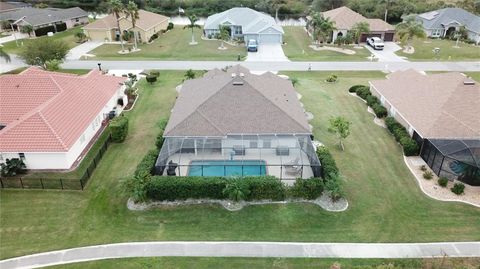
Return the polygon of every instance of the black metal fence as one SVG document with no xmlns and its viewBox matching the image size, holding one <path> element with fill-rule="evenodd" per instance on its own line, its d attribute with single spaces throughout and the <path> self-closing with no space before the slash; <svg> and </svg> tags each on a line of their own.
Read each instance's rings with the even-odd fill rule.
<svg viewBox="0 0 480 269">
<path fill-rule="evenodd" d="M 0 184 L 1 188 L 35 189 L 48 189 L 71 190 L 83 190 L 91 176 L 96 168 L 111 142 L 111 136 L 110 134 L 98 150 L 95 156 L 91 161 L 87 168 L 83 174 L 80 178 L 24 178 L 20 177 L 12 178 L 0 178 Z"/>
</svg>

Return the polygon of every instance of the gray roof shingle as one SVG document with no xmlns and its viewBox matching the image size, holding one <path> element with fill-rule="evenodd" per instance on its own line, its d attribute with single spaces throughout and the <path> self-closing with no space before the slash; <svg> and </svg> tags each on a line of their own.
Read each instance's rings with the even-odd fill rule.
<svg viewBox="0 0 480 269">
<path fill-rule="evenodd" d="M 0 20 L 4 20 L 15 21 L 25 17 L 24 21 L 25 21 L 33 26 L 36 26 L 71 19 L 83 17 L 87 17 L 88 13 L 80 8 L 76 7 L 66 9 L 48 8 L 42 9 L 29 7 L 0 13 Z"/>
<path fill-rule="evenodd" d="M 459 8 L 445 8 L 434 11 L 432 11 L 417 15 L 417 20 L 421 21 L 425 29 L 439 29 L 452 22 L 457 22 L 464 26 L 469 30 L 480 34 L 480 16 L 477 16 L 463 9 Z"/>
</svg>

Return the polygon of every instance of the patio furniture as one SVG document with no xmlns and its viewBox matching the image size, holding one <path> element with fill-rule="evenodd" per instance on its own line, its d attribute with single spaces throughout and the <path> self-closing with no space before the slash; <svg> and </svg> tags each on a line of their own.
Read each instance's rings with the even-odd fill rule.
<svg viewBox="0 0 480 269">
<path fill-rule="evenodd" d="M 284 167 L 286 167 L 297 166 L 299 163 L 300 159 L 301 158 L 297 157 L 295 159 L 288 162 L 284 163 Z"/>
<path fill-rule="evenodd" d="M 235 154 L 235 155 L 244 156 L 245 154 L 245 146 L 241 145 L 235 145 L 233 146 L 233 150 Z"/>
<path fill-rule="evenodd" d="M 285 169 L 285 173 L 288 175 L 299 176 L 301 174 L 302 170 L 302 166 L 297 165 L 295 166 L 286 166 Z"/>
<path fill-rule="evenodd" d="M 177 163 L 173 163 L 171 159 L 170 162 L 168 164 L 167 171 L 167 175 L 170 176 L 176 176 L 176 169 L 178 166 L 178 164 Z"/>
</svg>

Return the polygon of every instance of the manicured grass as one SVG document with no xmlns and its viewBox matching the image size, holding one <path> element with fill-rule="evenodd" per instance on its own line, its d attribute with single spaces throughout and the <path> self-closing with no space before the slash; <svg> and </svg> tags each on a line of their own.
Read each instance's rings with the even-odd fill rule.
<svg viewBox="0 0 480 269">
<path fill-rule="evenodd" d="M 340 264 L 342 269 L 351 269 L 355 268 L 359 269 L 378 268 L 377 266 L 387 265 L 391 264 L 398 268 L 412 269 L 433 268 L 455 268 L 476 269 L 475 264 L 480 263 L 480 259 L 476 258 L 468 258 L 460 259 L 456 258 L 436 259 L 337 259 L 317 259 L 313 258 L 309 259 L 299 258 L 209 258 L 187 257 L 162 257 L 160 258 L 133 258 L 105 260 L 64 265 L 49 267 L 47 268 L 61 268 L 76 269 L 101 268 L 105 269 L 114 268 L 177 268 L 225 268 L 227 264 L 229 268 L 322 268 L 328 268 L 335 263 Z"/>
<path fill-rule="evenodd" d="M 244 46 L 240 45 L 235 47 L 225 44 L 226 50 L 219 50 L 220 41 L 206 40 L 201 40 L 201 29 L 195 29 L 195 39 L 198 44 L 193 46 L 188 44 L 191 40 L 191 31 L 182 27 L 177 25 L 174 29 L 160 36 L 152 44 L 143 44 L 139 45 L 141 51 L 123 55 L 118 53 L 121 49 L 121 45 L 113 44 L 103 45 L 88 53 L 96 55 L 93 59 L 112 60 L 227 60 L 236 61 L 239 54 L 242 57 L 246 56 L 246 50 Z M 127 45 L 126 48 L 133 46 Z"/>
<path fill-rule="evenodd" d="M 236 212 L 229 212 L 218 206 L 191 206 L 135 212 L 129 211 L 126 207 L 127 196 L 123 193 L 122 180 L 133 173 L 135 166 L 149 149 L 153 148 L 160 120 L 168 117 L 176 96 L 175 87 L 182 81 L 184 72 L 163 71 L 155 85 L 149 85 L 141 81 L 141 94 L 134 110 L 126 114 L 130 118 L 129 135 L 123 144 L 113 144 L 106 153 L 89 182 L 85 191 L 43 191 L 1 190 L 0 247 L 0 259 L 43 251 L 96 244 L 117 242 L 150 240 L 223 240 L 353 242 L 411 242 L 480 240 L 480 209 L 465 204 L 441 202 L 426 197 L 419 189 L 415 180 L 404 163 L 400 148 L 386 130 L 374 124 L 363 102 L 347 93 L 348 86 L 366 83 L 370 79 L 382 78 L 384 74 L 377 72 L 337 72 L 339 83 L 329 84 L 323 82 L 330 73 L 312 72 L 292 72 L 287 75 L 299 78 L 298 89 L 306 109 L 314 114 L 313 125 L 316 138 L 330 147 L 339 166 L 346 179 L 343 183 L 350 206 L 347 211 L 340 213 L 328 212 L 312 204 L 295 204 L 252 206 Z M 352 133 L 345 143 L 345 152 L 340 151 L 336 145 L 336 139 L 327 131 L 328 119 L 334 115 L 342 115 L 353 122 Z"/>
<path fill-rule="evenodd" d="M 26 39 L 22 39 L 18 40 L 19 45 L 18 48 L 15 41 L 11 41 L 3 44 L 4 46 L 4 51 L 10 54 L 18 54 L 22 48 L 22 43 L 24 45 L 30 42 L 35 42 L 36 39 L 43 39 L 62 40 L 67 43 L 68 47 L 72 48 L 80 44 L 76 42 L 74 35 L 74 34 L 79 31 L 81 26 L 79 26 L 67 30 L 62 32 L 55 33 L 52 37 L 44 36 L 36 38 Z"/>
<path fill-rule="evenodd" d="M 368 61 L 367 57 L 371 55 L 368 50 L 364 48 L 360 49 L 354 49 L 348 46 L 346 47 L 353 50 L 357 53 L 353 55 L 348 55 L 343 53 L 332 51 L 322 50 L 324 51 L 316 51 L 309 47 L 312 43 L 311 38 L 307 34 L 303 27 L 295 27 L 283 27 L 284 31 L 285 31 L 284 38 L 285 45 L 283 45 L 283 49 L 286 56 L 293 61 Z"/>
<path fill-rule="evenodd" d="M 437 60 L 433 52 L 433 48 L 440 48 L 440 52 L 437 58 L 441 61 L 480 61 L 480 46 L 476 46 L 469 44 L 459 42 L 459 48 L 455 47 L 456 43 L 455 41 L 438 39 L 414 39 L 411 45 L 415 48 L 415 52 L 412 54 L 407 54 L 402 52 L 401 50 L 396 52 L 398 55 L 407 57 L 411 61 L 433 61 Z"/>
</svg>

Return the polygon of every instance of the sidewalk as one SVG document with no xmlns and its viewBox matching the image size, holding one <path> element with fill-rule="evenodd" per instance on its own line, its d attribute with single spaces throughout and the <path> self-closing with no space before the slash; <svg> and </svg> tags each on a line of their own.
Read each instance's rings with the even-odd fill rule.
<svg viewBox="0 0 480 269">
<path fill-rule="evenodd" d="M 480 242 L 455 242 L 433 243 L 307 243 L 285 242 L 185 242 L 136 242 L 101 245 L 77 248 L 48 252 L 9 259 L 0 261 L 0 268 L 4 269 L 17 268 L 36 268 L 48 266 L 95 260 L 136 257 L 258 257 L 311 258 L 427 258 L 448 256 L 449 257 L 480 257 Z"/>
</svg>

